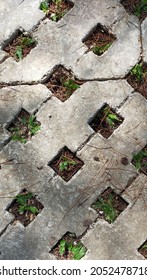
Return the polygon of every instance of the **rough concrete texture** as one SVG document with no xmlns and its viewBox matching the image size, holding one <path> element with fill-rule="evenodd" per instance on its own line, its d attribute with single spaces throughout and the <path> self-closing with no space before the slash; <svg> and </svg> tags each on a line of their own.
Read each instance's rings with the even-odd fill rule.
<svg viewBox="0 0 147 280">
<path fill-rule="evenodd" d="M 143 51 L 143 56 L 144 62 L 146 62 L 147 64 L 147 19 L 145 19 L 142 24 L 142 37 Z"/>
<path fill-rule="evenodd" d="M 41 0 L 17 0 L 13 1 L 7 0 L 0 2 L 0 17 L 2 24 L 0 32 L 0 86 L 0 214 L 0 259 L 56 259 L 50 251 L 66 232 L 71 232 L 82 238 L 82 243 L 87 247 L 87 252 L 83 259 L 145 259 L 137 250 L 147 239 L 146 229 L 147 225 L 147 210 L 146 206 L 147 186 L 147 175 L 138 172 L 132 163 L 133 154 L 143 149 L 147 143 L 147 103 L 145 98 L 137 92 L 128 84 L 125 78 L 130 70 L 142 57 L 147 63 L 146 20 L 140 23 L 137 17 L 128 14 L 122 6 L 119 1 L 81 0 L 73 0 L 74 7 L 57 23 L 45 18 L 44 14 L 39 8 Z M 60 102 L 44 84 L 58 65 L 71 69 L 77 78 L 85 81 L 65 102 Z M 14 216 L 6 210 L 18 193 L 24 189 L 31 191 L 42 204 L 44 208 L 29 225 L 25 227 L 18 221 L 14 221 Z M 128 206 L 117 218 L 114 223 L 110 224 L 100 218 L 91 205 L 104 190 L 110 187 L 128 202 Z M 34 115 L 41 124 L 41 129 L 25 144 L 11 140 L 11 135 L 8 128 L 22 108 Z M 85 163 L 82 167 L 67 183 L 48 165 L 66 145 L 74 153 Z M 121 124 L 108 139 L 93 130 L 90 125 L 91 120 L 102 107 L 106 103 L 124 119 Z M 96 56 L 92 51 L 88 52 L 83 40 L 98 23 L 107 28 L 113 33 L 116 39 L 112 46 L 100 57 Z M 37 45 L 25 58 L 17 62 L 3 50 L 4 46 L 9 43 L 19 30 L 25 30 L 37 40 Z M 127 158 L 127 165 L 122 164 L 122 158 Z"/>
</svg>

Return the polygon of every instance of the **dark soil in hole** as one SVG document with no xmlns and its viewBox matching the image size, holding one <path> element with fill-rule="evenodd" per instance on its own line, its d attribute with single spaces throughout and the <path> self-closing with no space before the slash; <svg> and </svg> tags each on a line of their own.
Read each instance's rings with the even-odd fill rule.
<svg viewBox="0 0 147 280">
<path fill-rule="evenodd" d="M 136 169 L 140 172 L 145 173 L 143 174 L 147 175 L 147 144 L 141 151 L 133 156 L 132 164 L 135 165 Z"/>
<path fill-rule="evenodd" d="M 0 89 L 6 87 L 8 86 L 5 84 L 0 83 Z"/>
<path fill-rule="evenodd" d="M 26 227 L 30 222 L 34 220 L 36 216 L 40 213 L 43 208 L 44 208 L 42 204 L 37 200 L 35 196 L 33 196 L 31 192 L 28 192 L 25 188 L 14 200 L 8 208 L 7 210 L 15 216 L 15 218 L 14 222 L 16 222 L 18 220 Z M 19 200 L 16 198 L 19 197 Z"/>
<path fill-rule="evenodd" d="M 95 54 L 100 56 L 101 55 L 106 51 L 108 50 L 108 49 L 112 44 L 115 40 L 116 38 L 104 28 L 100 25 L 98 25 L 94 31 L 83 41 L 86 45 L 88 47 L 89 51 L 92 50 Z"/>
<path fill-rule="evenodd" d="M 24 35 L 22 32 L 19 32 L 17 37 L 13 39 L 13 40 L 8 46 L 4 47 L 4 51 L 5 51 L 17 61 L 19 61 L 28 55 L 32 49 L 36 46 L 37 43 L 36 40 L 29 36 Z"/>
<path fill-rule="evenodd" d="M 82 161 L 66 147 L 64 147 L 64 148 L 54 160 L 49 163 L 49 165 L 58 175 L 62 177 L 66 182 L 70 180 L 75 173 L 84 165 L 83 161 Z"/>
<path fill-rule="evenodd" d="M 146 259 L 147 257 L 147 241 L 145 241 L 143 245 L 138 249 L 139 253 L 143 255 Z"/>
<path fill-rule="evenodd" d="M 37 133 L 37 132 L 40 128 L 40 122 L 36 121 L 36 119 L 34 115 L 30 115 L 26 110 L 22 109 L 21 111 L 8 128 L 8 130 L 11 134 L 11 140 L 15 141 L 19 141 L 25 144 L 29 138 L 30 140 L 32 136 L 33 135 Z"/>
<path fill-rule="evenodd" d="M 128 203 L 122 198 L 117 194 L 109 187 L 108 189 L 103 192 L 101 196 L 97 199 L 97 201 L 92 204 L 91 207 L 97 211 L 99 215 L 98 217 L 104 219 L 108 222 L 111 223 L 115 221 L 115 220 L 122 211 L 127 207 Z"/>
<path fill-rule="evenodd" d="M 74 5 L 71 1 L 63 0 L 62 1 L 58 3 L 54 3 L 53 1 L 49 1 L 49 3 L 47 3 L 48 7 L 47 11 L 46 12 L 47 17 L 52 20 L 56 22 L 58 22 L 64 15 L 68 13 L 69 9 L 70 11 L 71 9 Z M 47 0 L 46 2 L 48 2 Z"/>
<path fill-rule="evenodd" d="M 136 91 L 138 92 L 147 99 L 147 64 L 144 63 L 142 67 L 143 71 L 143 73 L 146 73 L 140 81 L 136 79 L 138 78 L 135 77 L 135 75 L 132 75 L 130 72 L 127 78 L 127 81 L 135 90 Z"/>
<path fill-rule="evenodd" d="M 59 240 L 59 241 L 53 248 L 50 252 L 50 253 L 54 254 L 55 257 L 59 260 L 66 260 L 81 259 L 85 254 L 87 250 L 86 249 L 81 243 L 79 238 L 77 238 L 75 234 L 68 232 Z"/>
<path fill-rule="evenodd" d="M 73 74 L 68 70 L 64 68 L 64 67 L 60 65 L 53 73 L 47 82 L 45 83 L 46 87 L 50 89 L 54 95 L 58 98 L 63 102 L 69 98 L 75 90 L 79 88 L 84 82 L 82 81 L 80 81 L 74 78 Z"/>
<path fill-rule="evenodd" d="M 121 124 L 123 120 L 123 118 L 115 113 L 115 112 L 110 106 L 106 104 L 101 108 L 93 119 L 89 124 L 93 129 L 95 132 L 99 132 L 104 138 L 109 138 L 110 136 L 116 128 L 118 128 Z"/>
<path fill-rule="evenodd" d="M 144 20 L 147 16 L 147 3 L 144 2 L 146 1 L 138 0 L 122 0 L 120 3 L 122 4 L 128 13 L 133 14 L 139 17 L 140 21 Z M 142 7 L 142 3 L 144 3 L 143 9 Z"/>
</svg>

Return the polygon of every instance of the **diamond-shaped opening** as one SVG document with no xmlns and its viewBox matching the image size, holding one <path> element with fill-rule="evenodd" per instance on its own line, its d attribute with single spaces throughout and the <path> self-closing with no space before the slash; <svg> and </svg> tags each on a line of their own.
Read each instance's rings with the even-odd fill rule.
<svg viewBox="0 0 147 280">
<path fill-rule="evenodd" d="M 46 15 L 46 17 L 55 22 L 57 22 L 66 14 L 73 8 L 74 4 L 72 1 L 66 0 L 45 0 L 41 2 L 39 7 Z"/>
<path fill-rule="evenodd" d="M 18 141 L 25 144 L 27 141 L 28 140 L 40 130 L 40 122 L 37 121 L 35 116 L 28 113 L 25 109 L 21 109 L 20 113 L 19 113 L 13 121 L 8 127 L 7 129 L 11 134 L 11 140 L 16 141 Z"/>
<path fill-rule="evenodd" d="M 102 108 L 97 111 L 99 112 L 97 112 L 89 123 L 89 124 L 94 131 L 99 133 L 105 138 L 109 138 L 110 136 L 114 131 L 117 128 L 122 124 L 123 120 L 123 118 L 119 115 L 107 104 L 105 104 Z"/>
<path fill-rule="evenodd" d="M 142 150 L 137 153 L 136 152 L 133 156 L 132 163 L 135 167 L 138 172 L 141 172 L 145 174 L 146 176 L 147 174 L 147 144 Z"/>
<path fill-rule="evenodd" d="M 68 181 L 72 178 L 74 174 L 78 172 L 78 171 L 84 164 L 85 163 L 81 160 L 65 146 L 53 160 L 48 164 L 58 175 L 62 177 L 63 180 Z"/>
<path fill-rule="evenodd" d="M 142 254 L 147 260 L 147 239 L 139 248 L 138 250 L 140 254 Z"/>
<path fill-rule="evenodd" d="M 3 50 L 5 51 L 17 61 L 20 61 L 28 55 L 33 48 L 37 45 L 37 41 L 35 39 L 25 32 L 18 30 L 17 34 L 14 36 L 16 37 L 12 36 L 12 40 L 10 39 L 9 43 L 4 45 Z"/>
<path fill-rule="evenodd" d="M 115 220 L 119 215 L 128 205 L 128 204 L 122 197 L 117 194 L 110 188 L 110 187 L 106 189 L 91 206 L 94 210 L 95 209 L 98 214 L 98 218 L 101 218 L 106 220 L 107 222 L 112 223 L 115 221 Z"/>
<path fill-rule="evenodd" d="M 147 63 L 141 62 L 137 64 L 132 68 L 127 76 L 127 82 L 138 92 L 147 99 Z"/>
<path fill-rule="evenodd" d="M 105 28 L 100 24 L 98 24 L 86 37 L 83 41 L 88 48 L 89 51 L 93 51 L 95 55 L 101 56 L 104 52 L 108 50 L 109 48 L 113 43 L 116 39 L 116 37 L 112 34 Z"/>
<path fill-rule="evenodd" d="M 14 215 L 15 219 L 14 220 L 15 223 L 18 220 L 26 227 L 29 223 L 33 221 L 37 215 L 41 212 L 44 207 L 43 206 L 36 198 L 33 194 L 25 189 L 23 189 L 14 199 L 10 205 L 7 209 L 7 211 Z"/>
<path fill-rule="evenodd" d="M 144 20 L 147 16 L 147 4 L 146 0 L 121 0 L 120 2 L 124 7 L 128 13 L 136 15 L 140 20 L 140 21 Z"/>
<path fill-rule="evenodd" d="M 57 66 L 49 78 L 44 84 L 45 84 L 47 88 L 49 88 L 54 95 L 55 96 L 63 102 L 69 98 L 73 93 L 76 89 L 80 88 L 80 85 L 84 83 L 83 82 L 76 79 L 72 73 L 72 72 L 68 70 L 64 67 L 61 65 Z"/>
<path fill-rule="evenodd" d="M 78 260 L 82 258 L 86 253 L 87 249 L 85 247 L 81 242 L 79 238 L 78 239 L 74 233 L 67 232 L 55 245 L 51 250 L 50 253 L 51 253 L 59 260 Z"/>
</svg>

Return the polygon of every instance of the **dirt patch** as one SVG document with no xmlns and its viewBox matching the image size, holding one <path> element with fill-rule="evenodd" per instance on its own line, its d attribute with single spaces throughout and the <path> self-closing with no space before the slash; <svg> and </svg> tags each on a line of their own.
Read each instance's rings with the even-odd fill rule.
<svg viewBox="0 0 147 280">
<path fill-rule="evenodd" d="M 76 89 L 80 88 L 80 84 L 81 85 L 85 82 L 77 80 L 71 72 L 62 66 L 60 64 L 54 71 L 50 77 L 45 83 L 46 87 L 49 88 L 54 95 L 55 96 L 63 102 L 67 100 L 73 93 Z"/>
<path fill-rule="evenodd" d="M 146 0 L 122 0 L 120 3 L 122 4 L 128 13 L 133 14 L 137 16 L 138 16 L 139 20 L 142 21 L 147 17 L 147 4 Z"/>
<path fill-rule="evenodd" d="M 49 0 L 51 1 L 46 0 L 44 1 L 42 1 L 40 5 L 40 9 L 46 14 L 46 18 L 47 17 L 51 20 L 57 22 L 66 14 L 69 12 L 74 5 L 71 1 L 65 0 Z"/>
<path fill-rule="evenodd" d="M 30 191 L 29 193 L 25 188 L 20 194 L 16 196 L 16 197 L 9 207 L 7 208 L 7 212 L 8 211 L 15 216 L 15 220 L 12 222 L 17 223 L 15 222 L 19 221 L 26 227 L 30 222 L 34 220 L 36 216 L 40 213 L 43 208 L 43 206 Z"/>
<path fill-rule="evenodd" d="M 116 39 L 113 35 L 114 34 L 109 33 L 109 31 L 105 28 L 98 24 L 96 28 L 91 32 L 90 33 L 83 41 L 88 48 L 89 51 L 93 51 L 94 53 L 95 54 L 100 56 L 106 51 L 107 51 L 112 44 Z"/>
<path fill-rule="evenodd" d="M 62 177 L 66 182 L 70 180 L 74 174 L 78 172 L 78 171 L 84 164 L 84 162 L 82 161 L 73 153 L 66 147 L 64 147 L 61 152 L 57 155 L 57 157 L 50 162 L 49 165 L 58 175 Z"/>
<path fill-rule="evenodd" d="M 57 243 L 50 252 L 50 253 L 54 254 L 57 259 L 60 260 L 78 260 L 82 258 L 85 254 L 87 250 L 81 243 L 79 238 L 77 238 L 75 234 L 67 232 Z"/>
<path fill-rule="evenodd" d="M 128 203 L 121 197 L 117 194 L 109 187 L 110 188 L 107 188 L 97 200 L 91 206 L 92 208 L 96 210 L 98 214 L 98 218 L 100 218 L 104 219 L 108 222 L 111 223 L 115 221 L 115 220 L 122 211 L 127 207 Z"/>
<path fill-rule="evenodd" d="M 20 31 L 19 30 L 17 37 L 15 37 L 9 45 L 5 46 L 3 50 L 5 51 L 17 61 L 19 61 L 26 57 L 30 52 L 37 44 L 36 40 L 31 37 L 32 36 L 27 36 Z"/>
<path fill-rule="evenodd" d="M 129 75 L 127 77 L 127 81 L 135 90 L 136 91 L 138 92 L 147 99 L 147 64 L 143 63 L 142 66 L 142 73 L 143 71 L 142 77 L 138 78 L 137 77 L 136 75 L 132 73 L 133 74 L 129 73 Z M 140 65 L 139 63 L 138 65 Z"/>
<path fill-rule="evenodd" d="M 138 250 L 140 254 L 142 254 L 147 260 L 147 239 L 141 246 Z"/>
<path fill-rule="evenodd" d="M 109 138 L 112 133 L 113 133 L 115 129 L 119 127 L 119 125 L 121 125 L 123 121 L 123 118 L 117 114 L 116 113 L 109 105 L 105 104 L 97 113 L 89 124 L 93 129 L 95 132 L 99 132 L 104 138 Z"/>
<path fill-rule="evenodd" d="M 27 140 L 31 139 L 32 136 L 35 135 L 40 128 L 40 122 L 36 121 L 36 119 L 34 115 L 30 115 L 26 110 L 22 109 L 19 114 L 18 114 L 14 120 L 9 126 L 7 129 L 11 134 L 11 140 L 16 141 L 20 141 L 20 142 L 25 144 L 27 141 Z"/>
<path fill-rule="evenodd" d="M 146 176 L 147 174 L 147 144 L 141 151 L 136 154 L 133 155 L 133 157 L 132 164 L 136 166 L 135 167 L 139 173 L 140 172 L 141 172 L 145 174 Z"/>
</svg>

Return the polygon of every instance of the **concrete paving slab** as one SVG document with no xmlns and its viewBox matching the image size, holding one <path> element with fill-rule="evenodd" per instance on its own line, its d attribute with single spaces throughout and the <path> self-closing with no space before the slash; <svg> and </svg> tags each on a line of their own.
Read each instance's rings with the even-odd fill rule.
<svg viewBox="0 0 147 280">
<path fill-rule="evenodd" d="M 40 1 L 41 0 L 35 0 L 31 2 L 27 0 L 24 1 L 20 0 L 19 0 L 12 1 L 1 1 L 0 8 L 1 6 L 0 19 L 1 23 L 0 40 L 0 45 L 2 45 L 8 41 L 11 36 L 20 28 L 24 29 L 25 31 L 29 31 L 35 27 L 39 22 L 40 20 L 44 18 L 44 13 L 39 9 Z M 29 18 L 30 20 L 27 19 Z"/>
</svg>

